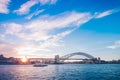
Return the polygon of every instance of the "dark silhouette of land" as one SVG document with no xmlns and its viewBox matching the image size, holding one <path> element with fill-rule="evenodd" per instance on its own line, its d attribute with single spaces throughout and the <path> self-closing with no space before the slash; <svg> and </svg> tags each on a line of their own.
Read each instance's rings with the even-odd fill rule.
<svg viewBox="0 0 120 80">
<path fill-rule="evenodd" d="M 4 57 L 4 55 L 0 55 L 0 65 L 18 65 L 27 64 L 25 65 L 30 64 L 34 64 L 34 63 L 42 61 L 43 62 L 47 64 L 58 64 L 56 63 L 55 63 L 55 59 L 53 58 L 28 58 L 26 62 L 22 62 L 21 59 L 22 58 L 16 58 L 12 57 L 6 58 L 8 57 Z M 114 60 L 108 61 L 95 59 L 91 62 L 89 62 L 91 61 L 86 59 L 86 61 L 84 60 L 85 61 L 80 61 L 68 62 L 64 62 L 64 64 L 120 64 L 120 59 L 118 60 Z"/>
</svg>

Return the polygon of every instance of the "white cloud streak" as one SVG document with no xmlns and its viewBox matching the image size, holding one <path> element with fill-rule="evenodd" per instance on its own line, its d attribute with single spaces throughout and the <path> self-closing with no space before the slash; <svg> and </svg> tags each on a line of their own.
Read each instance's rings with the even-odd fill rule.
<svg viewBox="0 0 120 80">
<path fill-rule="evenodd" d="M 40 10 L 39 10 L 33 13 L 26 17 L 25 18 L 29 20 L 30 19 L 35 16 L 39 15 L 40 13 L 44 12 L 44 9 Z"/>
<path fill-rule="evenodd" d="M 27 14 L 30 10 L 31 7 L 38 3 L 38 1 L 36 0 L 29 0 L 29 1 L 20 6 L 20 8 L 19 9 L 14 11 L 16 13 L 22 15 L 23 14 Z"/>
<path fill-rule="evenodd" d="M 10 1 L 11 0 L 0 0 L 0 13 L 4 13 L 5 14 L 9 13 L 8 5 Z"/>
<path fill-rule="evenodd" d="M 67 12 L 69 13 L 64 13 L 59 15 L 53 16 L 51 16 L 41 17 L 37 19 L 32 21 L 25 24 L 9 23 L 3 24 L 5 28 L 6 27 L 7 27 L 6 32 L 6 34 L 14 34 L 16 36 L 26 40 L 35 40 L 33 41 L 45 40 L 51 37 L 50 32 L 55 30 L 58 29 L 68 28 L 76 26 L 79 26 L 83 24 L 91 19 L 91 15 L 88 13 L 82 13 L 70 12 L 72 13 Z"/>
<path fill-rule="evenodd" d="M 96 13 L 96 17 L 94 18 L 102 18 L 106 16 L 110 15 L 119 11 L 120 10 L 118 10 L 112 9 L 114 10 L 110 10 L 100 13 Z"/>
<path fill-rule="evenodd" d="M 37 4 L 45 5 L 46 4 L 54 4 L 58 1 L 56 0 L 30 0 L 25 3 L 21 5 L 19 9 L 14 11 L 16 13 L 20 15 L 26 14 L 30 12 L 31 7 L 32 7 Z"/>
<path fill-rule="evenodd" d="M 117 41 L 113 44 L 115 45 L 107 46 L 107 48 L 114 49 L 120 48 L 120 40 L 118 41 Z"/>
</svg>

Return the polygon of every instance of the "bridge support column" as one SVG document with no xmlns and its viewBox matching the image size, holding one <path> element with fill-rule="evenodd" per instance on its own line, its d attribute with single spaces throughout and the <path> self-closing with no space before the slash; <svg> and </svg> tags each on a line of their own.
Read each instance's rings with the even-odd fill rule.
<svg viewBox="0 0 120 80">
<path fill-rule="evenodd" d="M 55 64 L 59 64 L 60 62 L 60 60 L 59 55 L 55 55 Z"/>
</svg>

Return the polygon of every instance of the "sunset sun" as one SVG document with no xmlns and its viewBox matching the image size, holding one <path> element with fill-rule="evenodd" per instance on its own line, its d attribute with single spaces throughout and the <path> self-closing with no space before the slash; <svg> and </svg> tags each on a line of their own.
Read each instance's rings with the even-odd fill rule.
<svg viewBox="0 0 120 80">
<path fill-rule="evenodd" d="M 25 57 L 24 57 L 20 59 L 22 60 L 21 61 L 24 63 L 25 63 L 29 60 Z"/>
</svg>

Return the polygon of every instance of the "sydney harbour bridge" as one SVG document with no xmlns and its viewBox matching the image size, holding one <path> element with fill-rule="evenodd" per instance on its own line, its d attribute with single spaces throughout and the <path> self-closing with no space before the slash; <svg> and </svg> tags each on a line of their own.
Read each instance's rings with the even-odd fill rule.
<svg viewBox="0 0 120 80">
<path fill-rule="evenodd" d="M 100 63 L 100 58 L 96 58 L 93 56 L 89 54 L 82 52 L 77 52 L 68 54 L 65 55 L 60 57 L 59 55 L 55 55 L 55 58 L 30 58 L 31 63 L 33 60 L 33 62 L 36 61 L 40 61 L 48 63 L 55 63 L 56 64 L 65 63 L 66 60 L 81 60 L 86 63 Z M 86 58 L 81 58 L 78 56 L 83 56 Z M 77 58 L 72 58 L 73 56 L 77 56 Z"/>
</svg>

